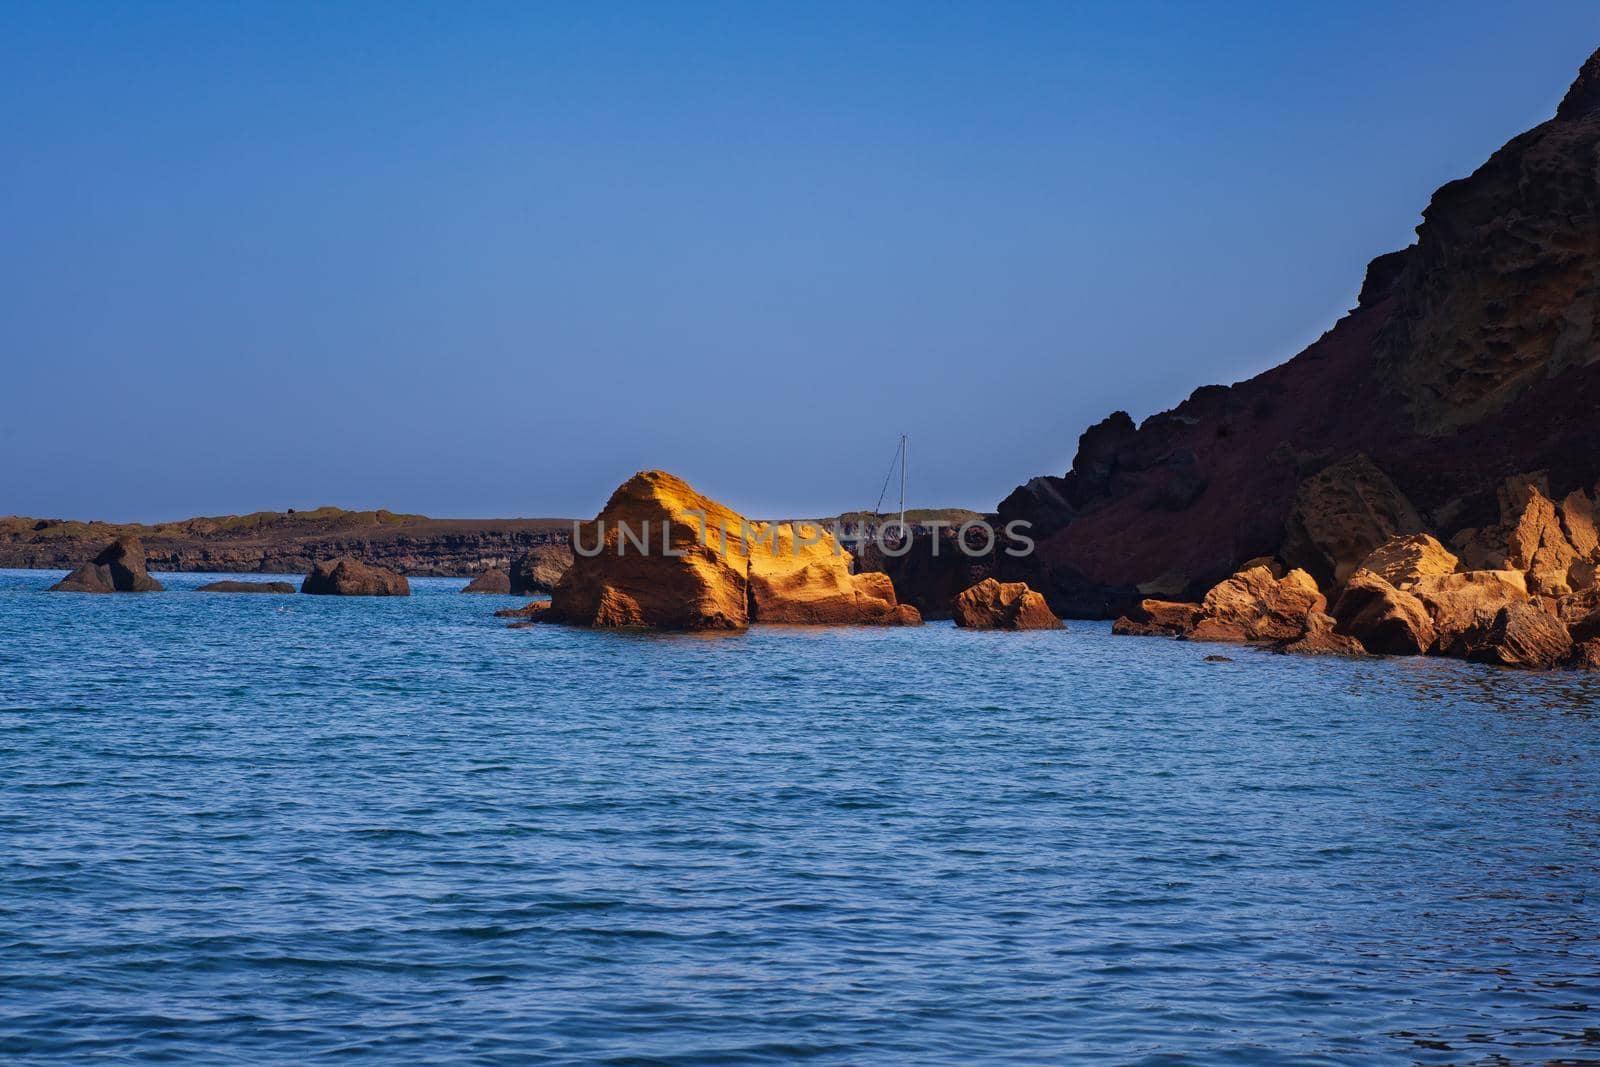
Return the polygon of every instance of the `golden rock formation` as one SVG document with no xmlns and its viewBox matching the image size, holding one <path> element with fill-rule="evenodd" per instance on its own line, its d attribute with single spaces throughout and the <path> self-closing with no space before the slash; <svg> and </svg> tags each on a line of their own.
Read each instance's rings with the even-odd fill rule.
<svg viewBox="0 0 1600 1067">
<path fill-rule="evenodd" d="M 919 624 L 922 620 L 913 607 L 897 604 L 891 580 L 881 574 L 850 574 L 851 557 L 825 530 L 809 524 L 758 523 L 699 493 L 681 479 L 660 470 L 637 473 L 615 491 L 597 518 L 574 528 L 574 563 L 553 592 L 551 608 L 541 619 L 590 627 L 638 627 L 675 630 L 740 630 L 752 623 L 861 624 Z"/>
</svg>

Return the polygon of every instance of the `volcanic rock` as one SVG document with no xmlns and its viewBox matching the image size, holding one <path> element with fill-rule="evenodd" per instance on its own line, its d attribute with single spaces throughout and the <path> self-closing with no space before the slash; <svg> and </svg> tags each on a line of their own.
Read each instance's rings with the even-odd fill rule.
<svg viewBox="0 0 1600 1067">
<path fill-rule="evenodd" d="M 552 601 L 548 600 L 537 600 L 529 603 L 520 608 L 504 609 L 495 612 L 495 617 L 510 618 L 535 619 L 542 615 L 550 609 Z"/>
<path fill-rule="evenodd" d="M 461 591 L 462 593 L 507 595 L 511 593 L 511 578 L 506 570 L 490 569 L 476 576 Z"/>
<path fill-rule="evenodd" d="M 1305 634 L 1293 641 L 1279 643 L 1276 651 L 1301 655 L 1327 655 L 1360 656 L 1366 654 L 1366 650 L 1360 641 L 1353 637 L 1337 633 L 1335 619 L 1322 612 L 1312 612 L 1307 617 Z"/>
<path fill-rule="evenodd" d="M 1600 212 L 1600 114 L 1596 53 L 1555 118 L 1511 140 L 1469 176 L 1439 188 L 1425 212 L 1413 247 L 1372 260 L 1358 305 L 1309 348 L 1284 364 L 1234 386 L 1204 386 L 1175 408 L 1135 424 L 1122 412 L 1085 432 L 1067 474 L 1033 479 L 1000 506 L 1003 519 L 1029 519 L 1038 548 L 1030 557 L 997 560 L 997 578 L 1028 581 L 1061 614 L 1103 605 L 1127 613 L 1141 585 L 1177 573 L 1189 584 L 1168 599 L 1192 599 L 1254 557 L 1271 554 L 1334 589 L 1365 555 L 1396 534 L 1478 530 L 1498 524 L 1496 489 L 1508 476 L 1546 471 L 1545 497 L 1566 504 L 1575 490 L 1591 491 L 1600 469 L 1600 242 L 1593 239 Z M 1458 550 L 1467 570 L 1519 568 L 1535 593 L 1556 597 L 1581 587 L 1588 560 L 1579 519 L 1555 526 L 1572 555 L 1541 532 L 1523 563 L 1470 558 Z"/>
<path fill-rule="evenodd" d="M 1351 576 L 1331 613 L 1337 624 L 1337 632 L 1358 639 L 1367 651 L 1380 654 L 1421 655 L 1435 645 L 1436 633 L 1426 608 L 1416 596 L 1398 589 L 1381 576 L 1365 570 L 1358 570 Z"/>
<path fill-rule="evenodd" d="M 1228 640 L 1235 626 L 1248 641 L 1291 640 L 1305 634 L 1307 615 L 1325 610 L 1327 602 L 1308 573 L 1298 568 L 1277 580 L 1266 567 L 1258 566 L 1238 573 L 1214 586 L 1201 602 L 1198 621 L 1188 635 L 1193 639 Z"/>
<path fill-rule="evenodd" d="M 228 580 L 222 580 L 196 587 L 196 592 L 237 593 L 292 594 L 296 591 L 292 583 L 281 581 L 269 581 L 263 582 Z"/>
<path fill-rule="evenodd" d="M 1198 604 L 1173 602 L 1147 598 L 1141 601 L 1133 614 L 1119 618 L 1113 623 L 1112 634 L 1139 636 L 1179 636 L 1187 633 L 1194 627 L 1201 610 Z"/>
<path fill-rule="evenodd" d="M 1435 629 L 1435 644 L 1433 651 L 1458 657 L 1466 655 L 1465 640 L 1469 635 L 1488 630 L 1501 610 L 1510 604 L 1528 601 L 1525 576 L 1519 571 L 1502 570 L 1448 573 L 1426 576 L 1404 585 L 1404 591 L 1416 597 L 1424 606 Z"/>
<path fill-rule="evenodd" d="M 405 576 L 349 558 L 342 558 L 334 561 L 317 563 L 303 581 L 300 589 L 300 593 L 320 595 L 362 596 L 409 596 L 409 584 Z"/>
<path fill-rule="evenodd" d="M 573 554 L 569 544 L 563 543 L 552 543 L 534 546 L 513 561 L 509 569 L 509 594 L 525 596 L 551 593 L 573 563 Z"/>
<path fill-rule="evenodd" d="M 1570 665 L 1578 669 L 1590 671 L 1600 671 L 1600 640 L 1592 639 L 1574 644 Z"/>
<path fill-rule="evenodd" d="M 1572 638 L 1560 621 L 1530 603 L 1515 603 L 1502 608 L 1489 628 L 1480 634 L 1469 635 L 1465 652 L 1470 660 L 1508 667 L 1528 669 L 1548 669 L 1567 661 L 1573 649 Z"/>
<path fill-rule="evenodd" d="M 1050 610 L 1043 597 L 1022 583 L 1000 583 L 991 577 L 961 592 L 954 600 L 953 619 L 958 627 L 982 629 L 1029 630 L 1040 629 L 1062 629 L 1064 624 Z"/>
<path fill-rule="evenodd" d="M 1362 452 L 1350 457 L 1300 481 L 1286 525 L 1282 550 L 1287 561 L 1310 572 L 1323 586 L 1341 586 L 1372 552 L 1399 536 L 1416 533 L 1425 527 L 1419 514 L 1395 483 Z"/>
<path fill-rule="evenodd" d="M 1391 584 L 1400 587 L 1425 578 L 1432 578 L 1455 573 L 1460 561 L 1430 534 L 1421 533 L 1393 538 L 1377 548 L 1362 561 L 1361 567 L 1382 577 Z"/>
<path fill-rule="evenodd" d="M 138 537 L 124 536 L 117 539 L 98 553 L 91 562 L 81 565 L 55 585 L 50 587 L 50 591 L 102 593 L 163 591 L 164 586 L 147 574 L 145 551 Z"/>
<path fill-rule="evenodd" d="M 576 526 L 573 565 L 554 590 L 550 619 L 580 626 L 637 627 L 678 630 L 742 629 L 752 622 L 851 624 L 913 624 L 921 621 L 915 610 L 897 603 L 891 581 L 883 574 L 851 575 L 851 558 L 824 529 L 808 524 L 770 524 L 754 522 L 697 492 L 679 478 L 658 470 L 638 473 L 616 490 L 596 520 Z"/>
</svg>

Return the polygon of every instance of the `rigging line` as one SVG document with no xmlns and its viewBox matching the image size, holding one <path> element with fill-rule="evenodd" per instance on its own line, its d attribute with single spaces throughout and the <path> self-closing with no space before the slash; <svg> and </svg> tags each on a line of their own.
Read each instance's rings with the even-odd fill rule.
<svg viewBox="0 0 1600 1067">
<path fill-rule="evenodd" d="M 874 522 L 881 511 L 881 507 L 894 472 L 896 463 L 900 461 L 901 451 L 904 445 L 903 440 L 898 443 L 885 477 L 883 486 L 876 504 L 871 512 Z"/>
</svg>

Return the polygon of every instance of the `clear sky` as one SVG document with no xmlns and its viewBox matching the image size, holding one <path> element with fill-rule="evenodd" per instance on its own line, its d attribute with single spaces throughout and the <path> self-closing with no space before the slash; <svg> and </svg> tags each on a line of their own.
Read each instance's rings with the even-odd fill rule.
<svg viewBox="0 0 1600 1067">
<path fill-rule="evenodd" d="M 1081 429 L 1119 407 L 1142 419 L 1207 383 L 1237 381 L 1293 355 L 1353 303 L 1367 259 L 1406 244 L 1432 189 L 1471 170 L 1511 135 L 1546 118 L 1600 35 L 1600 7 L 1591 2 L 1354 4 L 948 3 L 0 3 L 0 513 L 133 521 L 330 504 L 463 516 L 590 515 L 631 471 L 661 466 L 752 514 L 820 514 L 872 504 L 901 431 L 912 435 L 912 502 L 989 508 L 1027 476 L 1066 469 Z"/>
</svg>

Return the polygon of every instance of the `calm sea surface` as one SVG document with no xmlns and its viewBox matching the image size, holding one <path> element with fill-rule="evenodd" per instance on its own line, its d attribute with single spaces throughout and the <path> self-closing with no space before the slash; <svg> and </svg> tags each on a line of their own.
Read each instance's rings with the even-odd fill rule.
<svg viewBox="0 0 1600 1067">
<path fill-rule="evenodd" d="M 771 629 L 716 639 L 507 628 L 490 614 L 515 600 L 456 594 L 462 581 L 416 580 L 409 600 L 188 593 L 211 575 L 162 575 L 171 592 L 138 596 L 45 595 L 55 573 L 0 571 L 0 1061 L 366 1062 L 889 1063 L 1600 1063 L 1600 677 L 1509 674 L 1447 661 L 1326 661 L 1110 634 L 1105 624 L 1074 624 L 1069 633 L 977 634 L 934 623 L 919 630 Z"/>
</svg>

